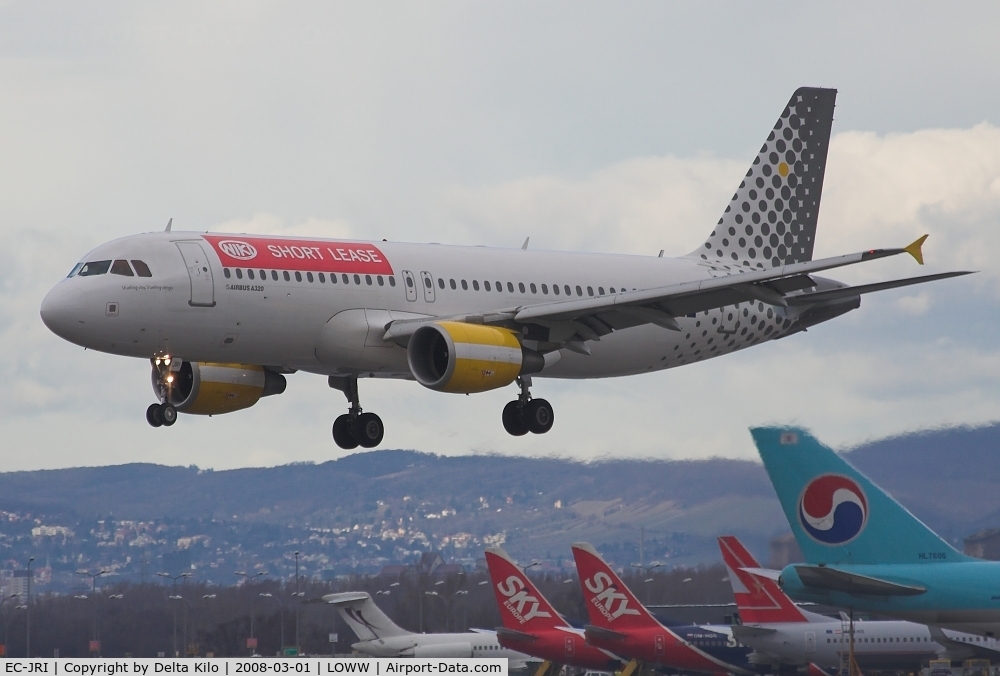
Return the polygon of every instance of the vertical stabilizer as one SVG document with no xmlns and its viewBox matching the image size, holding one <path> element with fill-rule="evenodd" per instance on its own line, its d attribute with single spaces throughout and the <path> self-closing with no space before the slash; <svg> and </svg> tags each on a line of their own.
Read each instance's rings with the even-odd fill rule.
<svg viewBox="0 0 1000 676">
<path fill-rule="evenodd" d="M 648 627 L 659 627 L 659 623 L 639 601 L 618 576 L 591 545 L 584 543 L 577 543 L 572 545 L 581 587 L 591 624 L 602 629 L 621 632 Z"/>
<path fill-rule="evenodd" d="M 414 633 L 405 630 L 398 626 L 383 612 L 376 605 L 367 592 L 346 592 L 323 596 L 323 601 L 335 607 L 343 619 L 351 628 L 361 641 L 367 641 L 411 634 Z"/>
<path fill-rule="evenodd" d="M 812 260 L 816 230 L 837 91 L 833 89 L 800 88 L 792 95 L 707 241 L 691 255 L 713 262 L 756 268 L 767 268 Z"/>
<path fill-rule="evenodd" d="M 524 633 L 569 626 L 525 574 L 501 548 L 487 548 L 485 555 L 493 588 L 504 627 Z"/>
<path fill-rule="evenodd" d="M 807 561 L 814 564 L 887 564 L 894 563 L 925 564 L 971 560 L 956 550 L 840 456 L 803 429 L 770 427 L 752 429 L 751 433 L 794 535 Z"/>
<path fill-rule="evenodd" d="M 760 567 L 758 563 L 735 536 L 724 536 L 717 539 L 726 566 L 741 620 L 747 624 L 807 622 L 807 618 L 803 613 L 779 587 L 774 580 L 756 576 L 744 569 L 755 569 Z"/>
</svg>

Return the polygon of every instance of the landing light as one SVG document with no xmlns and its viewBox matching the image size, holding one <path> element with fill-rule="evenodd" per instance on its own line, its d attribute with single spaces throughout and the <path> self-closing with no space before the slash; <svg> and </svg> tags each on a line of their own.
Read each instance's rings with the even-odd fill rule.
<svg viewBox="0 0 1000 676">
<path fill-rule="evenodd" d="M 175 378 L 171 375 L 167 377 L 166 380 L 168 383 L 172 383 L 174 379 Z"/>
<path fill-rule="evenodd" d="M 171 358 L 169 356 L 165 356 L 163 360 L 164 365 L 165 365 L 169 366 L 171 362 Z"/>
</svg>

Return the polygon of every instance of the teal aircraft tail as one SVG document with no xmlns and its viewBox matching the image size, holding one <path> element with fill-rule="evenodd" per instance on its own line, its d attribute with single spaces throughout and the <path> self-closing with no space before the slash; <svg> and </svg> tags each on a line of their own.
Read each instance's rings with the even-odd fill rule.
<svg viewBox="0 0 1000 676">
<path fill-rule="evenodd" d="M 816 564 L 869 564 L 954 562 L 968 559 L 940 537 L 840 456 L 803 429 L 768 427 L 751 429 L 751 433 L 795 537 L 808 562 Z"/>
</svg>

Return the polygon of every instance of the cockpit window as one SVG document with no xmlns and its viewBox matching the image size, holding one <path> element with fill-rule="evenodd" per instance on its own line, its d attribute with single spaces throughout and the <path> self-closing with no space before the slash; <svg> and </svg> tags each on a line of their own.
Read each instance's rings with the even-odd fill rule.
<svg viewBox="0 0 1000 676">
<path fill-rule="evenodd" d="M 113 274 L 125 276 L 134 276 L 133 272 L 126 260 L 115 260 L 111 267 L 110 272 Z"/>
<path fill-rule="evenodd" d="M 77 274 L 86 263 L 77 263 L 70 272 L 67 276 L 67 278 L 71 278 Z"/>
<path fill-rule="evenodd" d="M 89 276 L 106 274 L 111 266 L 112 262 L 111 260 L 106 260 L 102 261 L 94 261 L 85 263 L 78 273 L 79 276 Z"/>
<path fill-rule="evenodd" d="M 140 260 L 131 260 L 132 266 L 134 267 L 136 274 L 140 277 L 152 277 L 152 273 L 146 263 Z"/>
</svg>

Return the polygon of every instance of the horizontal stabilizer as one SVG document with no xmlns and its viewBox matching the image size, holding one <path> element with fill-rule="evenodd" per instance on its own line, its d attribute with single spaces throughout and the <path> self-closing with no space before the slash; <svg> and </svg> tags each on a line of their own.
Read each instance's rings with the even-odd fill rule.
<svg viewBox="0 0 1000 676">
<path fill-rule="evenodd" d="M 754 576 L 775 581 L 780 580 L 781 571 L 764 568 L 744 568 L 739 569 Z"/>
<path fill-rule="evenodd" d="M 847 593 L 854 595 L 897 596 L 915 596 L 923 594 L 928 590 L 923 586 L 906 585 L 864 575 L 849 572 L 824 566 L 818 566 L 796 565 L 795 569 L 803 585 L 814 588 Z"/>
<path fill-rule="evenodd" d="M 732 630 L 734 637 L 738 640 L 760 638 L 775 634 L 777 630 L 773 628 L 761 627 L 746 625 L 733 625 Z"/>
<path fill-rule="evenodd" d="M 496 632 L 497 636 L 510 641 L 525 642 L 538 641 L 538 636 L 528 633 L 502 627 L 497 627 Z"/>
<path fill-rule="evenodd" d="M 588 641 L 595 639 L 599 639 L 617 641 L 623 641 L 627 636 L 625 634 L 615 631 L 594 626 L 595 625 L 586 625 L 584 629 Z"/>
<path fill-rule="evenodd" d="M 863 294 L 945 279 L 964 275 L 973 274 L 973 271 L 958 271 L 894 280 L 885 282 L 862 285 L 785 297 L 787 305 L 794 306 L 810 305 L 818 302 L 839 300 Z"/>
</svg>

